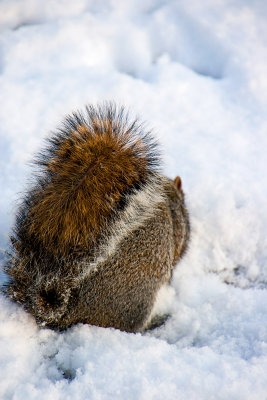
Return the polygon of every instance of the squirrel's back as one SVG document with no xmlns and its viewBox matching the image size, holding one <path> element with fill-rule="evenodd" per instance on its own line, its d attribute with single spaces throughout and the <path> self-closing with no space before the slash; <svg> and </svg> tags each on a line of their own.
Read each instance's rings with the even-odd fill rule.
<svg viewBox="0 0 267 400">
<path fill-rule="evenodd" d="M 172 267 L 185 251 L 189 235 L 189 223 L 179 177 L 173 182 L 158 173 L 159 159 L 157 145 L 149 133 L 144 133 L 142 125 L 136 121 L 130 122 L 125 111 L 109 104 L 98 108 L 87 106 L 85 114 L 76 113 L 66 119 L 61 129 L 50 139 L 44 152 L 38 155 L 36 162 L 41 169 L 34 186 L 28 193 L 18 213 L 12 241 L 14 254 L 6 268 L 7 272 L 12 278 L 6 289 L 9 296 L 19 302 L 41 322 L 55 328 L 65 328 L 79 321 L 102 326 L 112 326 L 129 331 L 142 330 L 147 323 L 158 289 L 170 280 Z"/>
</svg>

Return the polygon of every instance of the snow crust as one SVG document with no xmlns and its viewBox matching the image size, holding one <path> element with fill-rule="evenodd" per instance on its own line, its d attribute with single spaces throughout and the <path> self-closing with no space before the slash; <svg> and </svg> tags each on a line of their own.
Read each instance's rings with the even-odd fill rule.
<svg viewBox="0 0 267 400">
<path fill-rule="evenodd" d="M 80 325 L 61 333 L 37 328 L 35 321 L 18 306 L 0 297 L 0 399 L 80 399 L 179 399 L 218 399 L 267 400 L 267 210 L 266 206 L 267 134 L 267 5 L 265 1 L 231 0 L 183 0 L 179 1 L 149 0 L 75 0 L 1 0 L 0 5 L 0 124 L 1 150 L 0 243 L 2 263 L 19 199 L 27 187 L 31 174 L 28 164 L 33 154 L 41 148 L 45 137 L 58 126 L 65 115 L 88 104 L 111 100 L 128 107 L 151 127 L 161 143 L 164 160 L 164 173 L 170 177 L 181 176 L 191 217 L 192 235 L 189 251 L 176 269 L 170 290 L 160 292 L 157 307 L 172 314 L 164 326 L 144 334 L 127 334 L 116 330 Z M 1 272 L 1 282 L 6 279 Z"/>
</svg>

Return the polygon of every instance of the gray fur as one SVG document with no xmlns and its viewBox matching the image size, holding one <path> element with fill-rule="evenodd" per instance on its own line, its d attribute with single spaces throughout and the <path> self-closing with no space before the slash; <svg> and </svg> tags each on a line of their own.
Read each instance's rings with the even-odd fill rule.
<svg viewBox="0 0 267 400">
<path fill-rule="evenodd" d="M 55 309 L 47 304 L 42 309 L 37 301 L 32 310 L 43 324 L 52 327 L 56 326 L 62 329 L 79 322 L 103 326 L 111 326 L 129 332 L 143 331 L 147 326 L 158 290 L 171 279 L 174 263 L 178 260 L 174 259 L 175 245 L 179 248 L 179 256 L 184 251 L 188 241 L 189 233 L 189 224 L 188 215 L 181 199 L 169 179 L 161 176 L 154 183 L 154 189 L 158 192 L 155 196 L 156 201 L 149 207 L 147 201 L 141 217 L 140 208 L 136 207 L 136 221 L 133 216 L 129 220 L 130 225 L 127 232 L 123 230 L 118 233 L 118 237 L 114 239 L 115 227 L 127 225 L 126 217 L 129 213 L 129 209 L 137 199 L 135 194 L 131 194 L 132 198 L 120 221 L 116 221 L 111 229 L 112 235 L 102 248 L 102 254 L 92 263 L 83 260 L 78 275 L 62 278 L 57 283 L 55 277 L 51 278 L 48 285 L 63 297 L 59 301 L 60 306 Z M 42 282 L 36 281 L 34 285 L 38 296 Z M 116 247 L 109 248 L 109 240 L 116 243 Z M 142 189 L 147 194 L 147 188 Z M 46 277 L 45 285 L 48 281 Z"/>
</svg>

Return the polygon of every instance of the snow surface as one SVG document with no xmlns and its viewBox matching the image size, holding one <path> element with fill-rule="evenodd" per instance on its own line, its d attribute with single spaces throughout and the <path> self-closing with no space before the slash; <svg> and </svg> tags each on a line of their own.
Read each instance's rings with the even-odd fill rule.
<svg viewBox="0 0 267 400">
<path fill-rule="evenodd" d="M 135 399 L 178 399 L 201 400 L 218 399 L 267 400 L 267 209 L 265 205 L 267 192 L 266 170 L 267 166 L 267 3 L 262 0 L 187 0 L 175 1 L 153 0 L 58 0 L 1 0 L 0 5 L 0 74 L 1 196 L 0 200 L 1 226 L 0 246 L 2 260 L 20 196 L 32 172 L 27 164 L 42 145 L 44 137 L 57 126 L 65 115 L 90 103 L 111 99 L 130 108 L 152 127 L 161 144 L 164 157 L 164 172 L 171 177 L 181 175 L 191 216 L 192 238 L 189 251 L 176 270 L 170 291 L 160 293 L 159 306 L 173 314 L 164 326 L 145 334 L 127 334 L 116 330 L 80 325 L 60 334 L 46 329 L 37 328 L 35 321 L 18 306 L 0 297 L 0 400 L 45 399 Z"/>
</svg>

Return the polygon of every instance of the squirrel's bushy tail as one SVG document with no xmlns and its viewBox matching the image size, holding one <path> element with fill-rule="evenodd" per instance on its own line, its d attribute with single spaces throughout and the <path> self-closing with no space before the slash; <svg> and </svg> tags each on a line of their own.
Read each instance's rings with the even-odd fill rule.
<svg viewBox="0 0 267 400">
<path fill-rule="evenodd" d="M 27 234 L 33 239 L 37 237 L 41 247 L 45 248 L 52 253 L 70 254 L 74 249 L 85 249 L 97 242 L 106 226 L 112 219 L 114 211 L 124 207 L 128 193 L 144 184 L 155 174 L 158 164 L 157 144 L 136 120 L 129 122 L 128 117 L 123 108 L 117 108 L 111 102 L 96 108 L 92 106 L 86 107 L 85 113 L 75 113 L 67 118 L 62 126 L 48 142 L 47 150 L 37 156 L 36 163 L 42 169 L 36 185 L 25 202 L 23 211 L 17 221 L 17 227 L 27 226 Z"/>
</svg>

